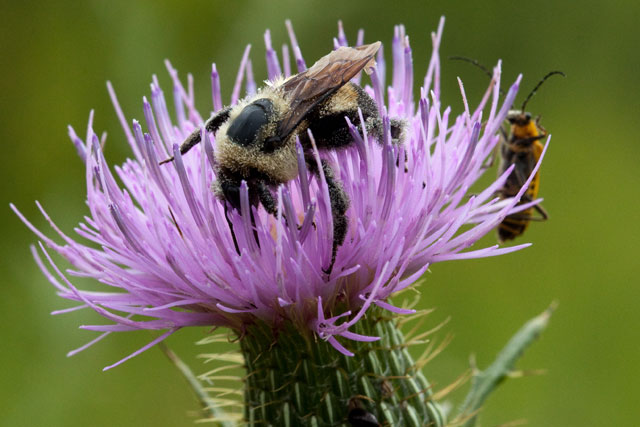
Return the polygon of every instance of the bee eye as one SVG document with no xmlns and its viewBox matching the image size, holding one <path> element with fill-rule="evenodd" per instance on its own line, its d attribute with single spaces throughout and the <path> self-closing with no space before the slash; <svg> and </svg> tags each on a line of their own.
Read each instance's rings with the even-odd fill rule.
<svg viewBox="0 0 640 427">
<path fill-rule="evenodd" d="M 256 136 L 261 127 L 268 123 L 269 117 L 273 111 L 272 103 L 267 99 L 260 99 L 248 105 L 247 105 L 233 121 L 227 130 L 227 134 L 232 141 L 244 146 L 250 145 L 255 142 Z"/>
<path fill-rule="evenodd" d="M 531 120 L 532 116 L 530 115 L 532 114 L 527 112 L 525 115 L 525 119 L 528 121 Z"/>
</svg>

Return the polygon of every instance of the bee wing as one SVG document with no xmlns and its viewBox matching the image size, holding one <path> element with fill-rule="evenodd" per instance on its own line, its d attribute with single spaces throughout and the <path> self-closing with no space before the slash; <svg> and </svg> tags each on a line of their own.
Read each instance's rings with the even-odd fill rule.
<svg viewBox="0 0 640 427">
<path fill-rule="evenodd" d="M 375 64 L 374 58 L 381 45 L 379 41 L 371 44 L 354 47 L 341 47 L 318 60 L 312 67 L 301 73 L 293 76 L 284 82 L 280 87 L 290 104 L 290 112 L 280 123 L 277 130 L 277 134 L 283 141 L 290 134 L 313 108 L 344 85 L 362 70 L 372 68 Z"/>
</svg>

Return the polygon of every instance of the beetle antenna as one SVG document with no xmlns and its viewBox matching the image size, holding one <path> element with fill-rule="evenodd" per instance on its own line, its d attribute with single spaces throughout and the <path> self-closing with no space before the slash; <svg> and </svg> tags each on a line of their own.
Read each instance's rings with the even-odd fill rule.
<svg viewBox="0 0 640 427">
<path fill-rule="evenodd" d="M 447 58 L 450 60 L 459 60 L 467 62 L 477 67 L 481 70 L 487 75 L 490 77 L 488 78 L 493 78 L 493 74 L 483 65 L 478 61 L 474 59 L 462 56 L 451 56 Z"/>
<path fill-rule="evenodd" d="M 550 77 L 557 74 L 566 77 L 566 75 L 561 71 L 551 71 L 541 79 L 531 92 L 529 94 L 525 100 L 522 105 L 521 110 L 523 113 L 525 110 L 525 108 L 528 102 L 533 96 L 543 83 Z"/>
<path fill-rule="evenodd" d="M 475 66 L 481 70 L 491 79 L 493 79 L 493 73 L 486 67 L 478 61 L 474 59 L 462 56 L 451 56 L 447 58 L 450 60 L 459 60 L 470 63 L 471 64 Z M 500 94 L 504 96 L 504 91 L 500 88 Z"/>
</svg>

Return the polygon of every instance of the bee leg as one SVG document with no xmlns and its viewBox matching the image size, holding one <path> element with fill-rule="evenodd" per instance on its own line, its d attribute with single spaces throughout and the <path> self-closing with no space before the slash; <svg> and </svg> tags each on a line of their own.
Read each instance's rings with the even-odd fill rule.
<svg viewBox="0 0 640 427">
<path fill-rule="evenodd" d="M 240 255 L 241 254 L 237 240 L 234 230 L 233 225 L 228 216 L 228 206 L 226 202 L 224 202 L 224 213 L 229 229 L 231 233 L 235 249 L 238 255 Z"/>
<path fill-rule="evenodd" d="M 249 210 L 250 214 L 251 228 L 253 232 L 254 239 L 258 248 L 260 248 L 260 243 L 259 236 L 255 219 L 254 211 L 253 206 L 257 206 L 261 199 L 259 191 L 257 193 L 256 190 L 259 190 L 259 186 L 257 182 L 251 182 L 248 189 L 249 191 L 249 201 L 250 205 Z"/>
<path fill-rule="evenodd" d="M 223 172 L 219 170 L 218 179 L 214 185 L 213 189 L 223 200 L 224 205 L 225 217 L 231 233 L 236 251 L 239 255 L 241 254 L 234 230 L 233 225 L 228 216 L 228 206 L 241 213 L 240 190 L 240 184 L 236 178 L 228 176 Z M 250 209 L 250 219 L 252 226 L 254 236 L 257 246 L 260 247 L 253 209 Z M 257 206 L 258 198 L 252 185 L 249 188 L 249 201 L 251 206 Z"/>
<path fill-rule="evenodd" d="M 274 197 L 265 181 L 259 179 L 256 184 L 259 200 L 267 212 L 277 218 L 278 213 L 277 206 L 277 201 Z M 281 216 L 286 221 L 288 221 L 284 213 L 282 213 Z"/>
<path fill-rule="evenodd" d="M 390 125 L 391 141 L 393 145 L 402 145 L 404 138 L 404 129 L 406 128 L 406 124 L 403 120 L 391 119 L 390 121 Z M 404 172 L 408 174 L 408 155 L 405 147 L 404 156 Z M 396 162 L 396 167 L 399 167 L 400 160 L 398 155 Z"/>
<path fill-rule="evenodd" d="M 273 216 L 277 216 L 277 203 L 270 190 L 266 184 L 263 180 L 260 180 L 255 183 L 258 196 L 260 202 L 266 211 Z"/>
<path fill-rule="evenodd" d="M 253 209 L 250 209 L 250 217 L 253 233 L 254 239 L 258 248 L 260 248 L 260 242 L 254 215 Z"/>
<path fill-rule="evenodd" d="M 241 251 L 240 251 L 236 236 L 235 234 L 233 225 L 228 216 L 228 210 L 227 203 L 224 203 L 225 218 L 227 222 L 229 229 L 231 233 L 235 249 L 238 255 L 241 255 Z M 260 248 L 260 244 L 254 215 L 252 210 L 250 216 L 255 241 L 259 249 Z"/>
<path fill-rule="evenodd" d="M 379 143 L 383 144 L 384 138 L 384 128 L 382 119 L 376 115 L 371 115 L 365 119 L 365 126 L 368 133 L 376 137 Z M 407 124 L 403 121 L 398 119 L 390 119 L 390 124 L 391 144 L 397 146 L 402 145 L 404 138 L 404 130 Z M 404 172 L 408 173 L 408 156 L 405 150 L 404 155 Z M 400 155 L 398 155 L 396 161 L 396 167 L 399 167 L 400 161 Z M 362 133 L 361 127 L 358 125 L 358 130 Z"/>
<path fill-rule="evenodd" d="M 338 247 L 344 242 L 346 236 L 348 225 L 348 220 L 346 213 L 349 206 L 349 199 L 342 186 L 336 178 L 333 170 L 329 164 L 323 159 L 322 164 L 323 171 L 328 188 L 331 206 L 333 223 L 333 238 L 331 262 L 328 268 L 323 270 L 327 276 L 331 274 L 335 262 Z"/>
<path fill-rule="evenodd" d="M 399 145 L 403 143 L 404 137 L 404 133 L 407 125 L 404 120 L 394 119 L 390 119 L 390 123 L 391 141 L 393 145 Z"/>
<path fill-rule="evenodd" d="M 207 120 L 204 126 L 206 131 L 215 133 L 222 124 L 228 120 L 231 107 L 227 107 L 217 113 Z M 201 141 L 201 128 L 196 128 L 185 140 L 180 147 L 180 153 L 184 154 Z M 172 156 L 160 162 L 161 165 L 167 163 L 172 162 L 175 158 Z"/>
<path fill-rule="evenodd" d="M 382 144 L 384 140 L 384 133 L 383 120 L 377 115 L 371 115 L 365 118 L 365 126 L 368 134 L 373 136 Z M 392 145 L 402 145 L 404 138 L 404 133 L 406 126 L 406 121 L 391 118 L 390 121 L 390 127 L 391 141 Z M 362 134 L 361 124 L 357 126 L 360 133 Z"/>
</svg>

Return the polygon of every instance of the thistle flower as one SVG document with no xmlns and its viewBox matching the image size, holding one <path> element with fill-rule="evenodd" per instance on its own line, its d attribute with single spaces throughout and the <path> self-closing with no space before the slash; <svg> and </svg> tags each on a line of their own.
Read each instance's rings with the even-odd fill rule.
<svg viewBox="0 0 640 427">
<path fill-rule="evenodd" d="M 211 190 L 215 177 L 215 135 L 203 132 L 203 143 L 182 157 L 177 146 L 204 121 L 195 107 L 192 77 L 185 89 L 171 63 L 165 63 L 173 81 L 173 99 L 176 121 L 171 120 L 165 96 L 154 75 L 150 99 L 143 98 L 144 123 L 126 120 L 110 82 L 107 87 L 134 157 L 112 171 L 106 161 L 90 115 L 84 141 L 71 126 L 68 133 L 86 167 L 88 216 L 74 230 L 83 241 L 77 241 L 60 230 L 38 202 L 39 209 L 63 242 L 58 243 L 36 228 L 12 205 L 19 218 L 39 237 L 41 251 L 31 248 L 35 261 L 61 297 L 79 304 L 54 314 L 90 308 L 112 323 L 80 327 L 103 334 L 68 355 L 76 354 L 113 332 L 147 329 L 165 332 L 131 355 L 104 369 L 108 369 L 146 350 L 185 326 L 229 327 L 241 335 L 263 328 L 286 341 L 291 333 L 326 341 L 334 348 L 333 355 L 352 356 L 371 342 L 397 339 L 382 336 L 380 330 L 362 323 L 370 311 L 408 314 L 414 311 L 392 305 L 389 298 L 414 284 L 431 265 L 437 262 L 502 255 L 529 245 L 469 249 L 508 215 L 525 209 L 538 202 L 517 205 L 529 181 L 514 199 L 502 199 L 494 196 L 503 185 L 511 168 L 481 192 L 469 196 L 469 189 L 486 170 L 485 164 L 499 140 L 498 131 L 517 93 L 520 76 L 500 103 L 500 63 L 495 67 L 491 82 L 479 105 L 471 111 L 459 80 L 465 111 L 457 117 L 441 105 L 439 48 L 444 19 L 432 35 L 433 49 L 417 104 L 414 100 L 413 53 L 403 27 L 396 26 L 392 44 L 391 84 L 386 88 L 387 68 L 381 48 L 367 91 L 377 102 L 387 130 L 382 142 L 348 124 L 354 141 L 347 149 L 313 154 L 331 163 L 350 200 L 347 238 L 339 248 L 331 276 L 322 271 L 332 256 L 333 228 L 329 191 L 324 174 L 312 175 L 306 168 L 302 148 L 298 145 L 298 177 L 277 188 L 277 216 L 250 204 L 246 182 L 241 185 L 241 209 L 225 215 L 224 203 Z M 288 46 L 284 44 L 281 64 L 267 31 L 265 36 L 268 79 L 292 75 Z M 247 45 L 241 62 L 229 104 L 238 103 L 243 83 L 247 96 L 257 91 Z M 428 402 L 428 382 L 416 371 L 407 353 L 400 356 L 410 364 L 397 375 L 412 371 L 419 385 L 409 383 L 406 400 L 416 392 Z M 407 122 L 403 146 L 390 145 L 389 116 Z M 77 289 L 71 276 L 94 278 L 106 286 L 102 293 Z M 214 112 L 223 108 L 219 76 L 214 63 L 211 75 Z M 291 26 L 287 23 L 297 72 L 307 69 Z M 49 248 L 65 258 L 72 266 L 65 274 L 52 259 Z M 442 424 L 437 411 L 429 406 L 420 419 Z M 349 45 L 341 26 L 333 48 Z M 242 350 L 249 354 L 262 352 L 247 341 Z M 174 154 L 174 164 L 161 166 L 158 161 Z M 248 391 L 245 399 L 257 401 L 265 397 Z M 315 356 L 333 358 L 324 350 L 311 350 Z M 364 43 L 364 33 L 360 30 L 356 46 Z M 392 411 L 379 407 L 389 421 Z M 367 387 L 355 390 L 370 397 Z M 385 363 L 394 365 L 395 352 Z M 253 420 L 253 408 L 244 415 Z M 401 416 L 411 420 L 411 411 Z"/>
<path fill-rule="evenodd" d="M 68 133 L 86 167 L 87 204 L 90 212 L 74 231 L 88 243 L 75 240 L 59 229 L 38 202 L 41 212 L 63 241 L 61 245 L 33 226 L 12 204 L 17 214 L 39 238 L 44 260 L 35 248 L 31 249 L 38 265 L 62 297 L 80 304 L 59 313 L 88 307 L 113 323 L 106 325 L 81 326 L 104 334 L 69 354 L 74 354 L 111 333 L 138 329 L 165 330 L 163 334 L 133 354 L 138 354 L 185 326 L 225 326 L 240 332 L 259 319 L 275 328 L 289 322 L 298 329 L 326 340 L 343 354 L 350 355 L 348 340 L 373 341 L 379 337 L 357 335 L 350 330 L 374 304 L 395 314 L 411 312 L 391 305 L 388 298 L 413 284 L 433 263 L 506 254 L 528 245 L 466 250 L 510 214 L 528 205 L 515 206 L 528 183 L 516 198 L 503 200 L 493 196 L 510 173 L 510 169 L 479 194 L 468 196 L 468 191 L 486 169 L 482 166 L 498 142 L 497 132 L 515 98 L 520 78 L 514 82 L 500 105 L 500 65 L 495 68 L 491 83 L 476 110 L 470 110 L 460 81 L 465 113 L 455 117 L 440 104 L 439 48 L 444 19 L 433 36 L 433 51 L 417 105 L 413 102 L 413 60 L 409 40 L 401 26 L 396 27 L 392 44 L 392 83 L 385 91 L 386 65 L 381 48 L 367 91 L 377 102 L 385 117 L 403 118 L 408 124 L 403 147 L 359 135 L 353 123 L 349 124 L 355 142 L 345 150 L 314 154 L 331 162 L 350 199 L 348 236 L 338 250 L 333 274 L 327 278 L 322 269 L 332 254 L 332 219 L 325 176 L 313 177 L 307 170 L 299 147 L 299 178 L 277 188 L 278 212 L 277 218 L 249 204 L 246 183 L 241 188 L 241 211 L 228 213 L 241 254 L 237 254 L 221 201 L 213 195 L 215 135 L 204 135 L 204 143 L 183 157 L 175 148 L 204 121 L 195 107 L 192 77 L 186 90 L 170 62 L 165 62 L 172 79 L 176 122 L 170 118 L 167 102 L 155 76 L 151 85 L 151 102 L 143 98 L 144 123 L 126 120 L 110 82 L 107 87 L 134 157 L 112 171 L 104 158 L 101 142 L 93 129 L 91 112 L 84 141 L 71 126 Z M 243 81 L 248 96 L 256 91 L 248 45 L 241 62 L 229 104 L 238 102 Z M 283 46 L 283 60 L 280 64 L 267 30 L 265 35 L 268 78 L 292 74 L 287 45 Z M 93 292 L 78 289 L 68 276 L 94 277 L 111 291 Z M 211 75 L 214 111 L 222 107 L 219 77 L 214 63 Z M 298 72 L 305 70 L 305 61 L 289 24 L 292 49 Z M 52 259 L 46 247 L 58 253 L 73 266 L 65 275 Z M 348 45 L 342 27 L 333 47 Z M 175 154 L 174 166 L 158 166 L 159 160 Z M 250 210 L 254 210 L 255 230 L 250 220 Z M 363 44 L 363 31 L 359 32 L 357 44 Z"/>
</svg>

